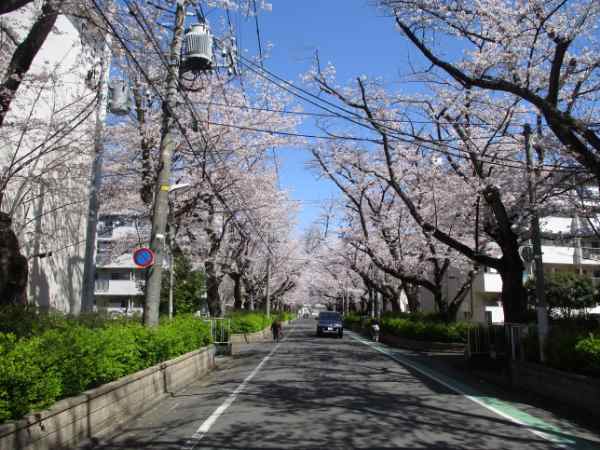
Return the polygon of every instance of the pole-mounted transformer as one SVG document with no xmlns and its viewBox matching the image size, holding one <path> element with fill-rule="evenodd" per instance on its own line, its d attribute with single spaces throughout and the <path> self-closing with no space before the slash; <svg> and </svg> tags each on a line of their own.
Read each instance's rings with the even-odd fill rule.
<svg viewBox="0 0 600 450">
<path fill-rule="evenodd" d="M 190 72 L 200 72 L 212 69 L 213 65 L 213 39 L 208 24 L 206 22 L 193 24 L 186 32 L 183 39 L 183 43 L 181 59 L 181 73 Z"/>
<path fill-rule="evenodd" d="M 110 112 L 116 115 L 128 115 L 131 109 L 131 98 L 128 83 L 124 80 L 114 80 L 109 87 L 109 98 L 108 107 Z"/>
</svg>

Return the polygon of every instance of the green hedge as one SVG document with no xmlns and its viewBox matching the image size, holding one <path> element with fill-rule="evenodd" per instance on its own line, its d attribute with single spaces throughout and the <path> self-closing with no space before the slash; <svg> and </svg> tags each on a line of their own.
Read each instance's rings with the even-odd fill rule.
<svg viewBox="0 0 600 450">
<path fill-rule="evenodd" d="M 381 331 L 388 334 L 408 339 L 424 341 L 447 342 L 466 342 L 468 329 L 472 325 L 467 322 L 444 323 L 437 315 L 429 314 L 420 314 L 397 313 L 393 314 L 386 314 L 380 319 Z M 366 319 L 356 314 L 349 314 L 344 317 L 344 325 L 349 328 L 356 325 L 370 326 L 372 319 Z"/>
<path fill-rule="evenodd" d="M 431 322 L 390 317 L 385 317 L 380 320 L 382 332 L 408 339 L 424 341 L 445 342 L 466 342 L 468 329 L 471 325 L 466 322 L 445 323 L 439 322 Z"/>
<path fill-rule="evenodd" d="M 547 364 L 552 367 L 562 370 L 575 372 L 593 376 L 600 376 L 600 330 L 595 333 L 583 331 L 573 327 L 553 327 L 548 335 L 546 343 L 546 350 Z"/>
<path fill-rule="evenodd" d="M 257 312 L 233 312 L 228 317 L 232 320 L 230 325 L 232 334 L 251 333 L 261 331 L 271 326 L 272 321 L 276 318 L 282 321 L 287 321 L 291 320 L 295 317 L 294 314 L 287 312 L 279 313 L 270 317 L 269 319 L 265 313 Z"/>
<path fill-rule="evenodd" d="M 205 322 L 190 315 L 177 317 L 163 323 L 158 328 L 147 328 L 138 323 L 130 321 L 96 321 L 95 326 L 85 326 L 80 321 L 67 319 L 56 321 L 56 328 L 43 330 L 37 335 L 18 339 L 15 333 L 0 333 L 0 422 L 12 419 L 18 419 L 29 412 L 44 409 L 61 398 L 76 395 L 86 390 L 117 379 L 121 377 L 204 346 L 210 344 L 210 329 Z"/>
</svg>

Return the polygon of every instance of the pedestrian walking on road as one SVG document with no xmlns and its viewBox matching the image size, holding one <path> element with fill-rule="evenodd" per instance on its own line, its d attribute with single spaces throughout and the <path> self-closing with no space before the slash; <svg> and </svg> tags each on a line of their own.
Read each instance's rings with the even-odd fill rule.
<svg viewBox="0 0 600 450">
<path fill-rule="evenodd" d="M 281 339 L 282 335 L 282 325 L 281 321 L 277 318 L 272 322 L 271 328 L 273 335 L 273 340 L 277 342 Z"/>
<path fill-rule="evenodd" d="M 380 327 L 379 321 L 376 317 L 372 322 L 371 326 L 372 338 L 374 342 L 378 342 L 379 341 Z"/>
</svg>

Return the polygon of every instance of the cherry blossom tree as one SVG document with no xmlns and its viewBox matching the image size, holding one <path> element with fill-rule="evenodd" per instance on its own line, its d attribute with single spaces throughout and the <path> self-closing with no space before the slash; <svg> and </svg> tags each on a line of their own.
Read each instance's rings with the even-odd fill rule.
<svg viewBox="0 0 600 450">
<path fill-rule="evenodd" d="M 598 135 L 597 108 L 600 42 L 597 31 L 597 25 L 600 18 L 600 5 L 595 0 L 556 0 L 498 1 L 494 0 L 453 2 L 429 0 L 381 0 L 377 3 L 394 17 L 401 33 L 408 39 L 435 70 L 430 72 L 429 81 L 436 77 L 438 82 L 449 83 L 455 90 L 470 91 L 483 91 L 497 99 L 519 103 L 524 111 L 538 114 L 543 120 L 541 124 L 558 142 L 559 151 L 575 160 L 600 182 L 600 139 Z M 444 53 L 439 45 L 443 42 L 458 46 L 463 52 Z"/>
<path fill-rule="evenodd" d="M 354 85 L 344 87 L 334 84 L 333 69 L 313 72 L 312 78 L 317 88 L 339 102 L 352 113 L 351 120 L 366 131 L 363 144 L 355 138 L 347 139 L 347 131 L 330 123 L 322 124 L 329 134 L 346 142 L 344 150 L 327 149 L 330 173 L 344 174 L 351 170 L 355 179 L 370 177 L 384 181 L 398 198 L 420 232 L 471 261 L 476 266 L 492 267 L 500 273 L 503 283 L 502 297 L 506 321 L 519 321 L 525 313 L 526 299 L 522 284 L 523 263 L 519 254 L 519 246 L 529 238 L 529 209 L 522 207 L 528 203 L 523 152 L 526 143 L 515 118 L 523 112 L 518 102 L 490 97 L 487 93 L 441 86 L 431 95 L 406 96 L 389 93 L 376 82 L 358 78 Z M 548 151 L 543 143 L 543 132 L 539 132 L 535 146 L 538 157 L 536 190 L 540 199 L 549 198 L 564 181 L 573 178 L 575 172 L 564 169 L 565 159 Z"/>
</svg>

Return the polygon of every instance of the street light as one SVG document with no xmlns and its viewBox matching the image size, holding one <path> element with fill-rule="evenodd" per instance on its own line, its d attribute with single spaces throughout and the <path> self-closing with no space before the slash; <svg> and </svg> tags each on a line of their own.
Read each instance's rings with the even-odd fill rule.
<svg viewBox="0 0 600 450">
<path fill-rule="evenodd" d="M 169 302 L 168 309 L 169 319 L 172 319 L 173 315 L 173 292 L 174 264 L 174 260 L 172 248 L 173 240 L 174 239 L 173 232 L 173 227 L 169 225 L 169 241 L 168 245 L 170 262 L 169 265 Z M 170 186 L 168 192 L 169 195 L 176 191 L 184 189 L 191 185 L 188 183 L 182 183 Z"/>
</svg>

